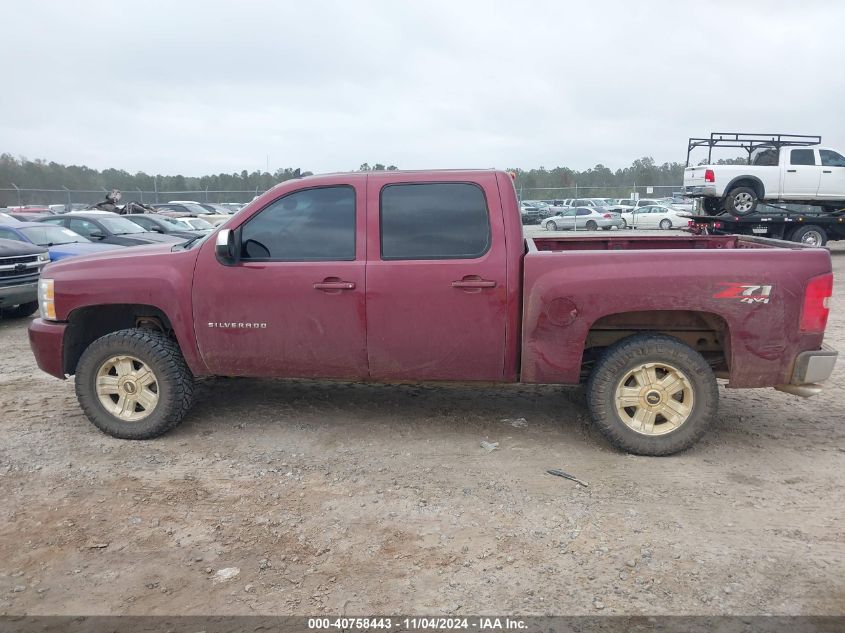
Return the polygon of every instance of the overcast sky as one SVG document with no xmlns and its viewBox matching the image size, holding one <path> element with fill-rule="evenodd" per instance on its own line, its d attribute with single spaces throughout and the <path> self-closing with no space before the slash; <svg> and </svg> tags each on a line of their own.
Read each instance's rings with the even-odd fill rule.
<svg viewBox="0 0 845 633">
<path fill-rule="evenodd" d="M 825 144 L 845 149 L 845 75 L 841 42 L 845 2 L 600 1 L 554 2 L 445 1 L 237 2 L 171 0 L 40 2 L 3 3 L 2 74 L 4 93 L 0 98 L 0 151 L 20 156 L 150 173 L 194 175 L 260 169 L 293 166 L 318 172 L 356 169 L 362 162 L 395 164 L 402 168 L 571 166 L 580 170 L 602 163 L 615 170 L 646 154 L 660 162 L 685 160 L 686 139 L 716 130 L 821 134 Z"/>
</svg>

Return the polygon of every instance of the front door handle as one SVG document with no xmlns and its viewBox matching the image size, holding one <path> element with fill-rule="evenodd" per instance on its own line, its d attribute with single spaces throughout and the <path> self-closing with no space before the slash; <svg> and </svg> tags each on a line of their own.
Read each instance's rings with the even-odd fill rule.
<svg viewBox="0 0 845 633">
<path fill-rule="evenodd" d="M 787 172 L 790 173 L 796 173 L 797 170 L 795 169 L 788 169 Z"/>
<path fill-rule="evenodd" d="M 496 287 L 496 280 L 486 280 L 474 275 L 466 276 L 460 280 L 451 282 L 452 288 L 467 289 L 474 289 L 491 288 Z"/>
<path fill-rule="evenodd" d="M 833 172 L 830 170 L 823 170 L 823 173 L 827 173 L 828 174 Z"/>
<path fill-rule="evenodd" d="M 335 278 L 328 278 L 320 282 L 314 283 L 313 285 L 314 289 L 327 291 L 350 290 L 357 288 L 354 282 L 345 281 Z"/>
</svg>

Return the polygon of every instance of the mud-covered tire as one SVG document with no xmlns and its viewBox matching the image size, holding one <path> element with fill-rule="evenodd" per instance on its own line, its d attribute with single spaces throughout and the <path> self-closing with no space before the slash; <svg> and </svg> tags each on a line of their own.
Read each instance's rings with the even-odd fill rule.
<svg viewBox="0 0 845 633">
<path fill-rule="evenodd" d="M 75 385 L 78 402 L 89 420 L 103 432 L 119 439 L 150 439 L 160 436 L 177 425 L 191 408 L 194 398 L 194 378 L 183 357 L 176 341 L 162 332 L 147 329 L 133 328 L 110 333 L 92 342 L 81 356 L 76 369 Z M 97 392 L 98 373 L 108 360 L 123 355 L 134 358 L 146 365 L 151 371 L 156 381 L 157 403 L 148 415 L 141 420 L 133 421 L 123 420 L 106 410 Z"/>
<path fill-rule="evenodd" d="M 39 306 L 37 301 L 33 301 L 15 306 L 10 308 L 4 308 L 0 309 L 0 315 L 4 318 L 25 318 L 30 316 L 36 312 Z"/>
<path fill-rule="evenodd" d="M 736 187 L 727 193 L 724 199 L 724 208 L 727 213 L 741 217 L 752 214 L 756 209 L 758 202 L 757 194 L 755 190 L 749 187 Z"/>
<path fill-rule="evenodd" d="M 790 236 L 791 241 L 804 244 L 809 246 L 820 247 L 825 246 L 828 240 L 828 236 L 825 230 L 821 226 L 809 224 L 797 228 Z"/>
<path fill-rule="evenodd" d="M 607 349 L 595 366 L 589 378 L 586 391 L 588 407 L 593 421 L 601 432 L 615 447 L 630 453 L 651 456 L 669 455 L 689 448 L 700 439 L 712 423 L 718 407 L 718 390 L 715 377 L 707 361 L 697 352 L 677 339 L 661 334 L 637 334 L 621 340 Z M 662 363 L 667 364 L 680 370 L 686 379 L 692 396 L 690 405 L 691 411 L 683 422 L 675 429 L 660 435 L 648 435 L 634 429 L 624 422 L 617 409 L 617 392 L 623 386 L 625 377 L 640 367 Z"/>
</svg>

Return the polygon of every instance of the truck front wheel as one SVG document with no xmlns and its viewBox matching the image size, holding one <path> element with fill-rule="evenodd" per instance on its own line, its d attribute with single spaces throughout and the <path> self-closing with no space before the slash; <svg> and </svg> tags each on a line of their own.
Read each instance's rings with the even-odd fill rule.
<svg viewBox="0 0 845 633">
<path fill-rule="evenodd" d="M 725 211 L 733 215 L 740 216 L 745 216 L 753 213 L 757 206 L 758 200 L 755 190 L 749 187 L 737 187 L 728 192 L 724 200 L 724 207 Z"/>
<path fill-rule="evenodd" d="M 110 333 L 94 341 L 83 353 L 77 366 L 75 380 L 77 398 L 88 419 L 104 433 L 122 439 L 149 439 L 162 435 L 180 422 L 193 404 L 194 378 L 186 364 L 176 341 L 159 331 L 134 328 Z"/>
<path fill-rule="evenodd" d="M 634 454 L 654 456 L 668 455 L 687 449 L 698 441 L 712 422 L 718 406 L 718 392 L 715 377 L 707 361 L 697 352 L 677 339 L 661 334 L 639 334 L 624 339 L 608 348 L 594 368 L 587 385 L 587 400 L 592 419 L 599 429 L 614 446 Z"/>
</svg>

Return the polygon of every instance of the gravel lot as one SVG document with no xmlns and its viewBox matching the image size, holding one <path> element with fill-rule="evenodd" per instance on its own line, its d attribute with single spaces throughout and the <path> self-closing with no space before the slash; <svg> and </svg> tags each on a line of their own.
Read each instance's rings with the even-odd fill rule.
<svg viewBox="0 0 845 633">
<path fill-rule="evenodd" d="M 845 363 L 840 363 L 826 393 L 806 401 L 771 390 L 723 391 L 718 423 L 691 451 L 668 458 L 635 457 L 616 452 L 589 426 L 581 389 L 542 387 L 393 386 L 235 379 L 204 380 L 196 409 L 173 433 L 152 442 L 117 441 L 100 433 L 80 414 L 70 381 L 60 382 L 39 372 L 28 349 L 25 320 L 0 323 L 0 614 L 228 614 L 403 613 L 426 614 L 845 614 L 845 394 Z M 838 275 L 827 341 L 845 350 L 845 246 L 834 245 L 833 260 Z M 545 473 L 558 467 L 589 483 L 587 488 Z M 492 453 L 479 446 L 484 439 L 500 443 Z"/>
</svg>

